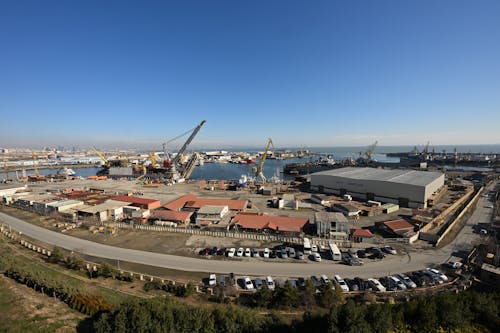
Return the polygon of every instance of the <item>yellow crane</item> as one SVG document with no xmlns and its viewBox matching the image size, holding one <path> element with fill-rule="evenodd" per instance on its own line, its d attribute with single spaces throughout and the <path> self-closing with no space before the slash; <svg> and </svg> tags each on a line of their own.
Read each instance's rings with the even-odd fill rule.
<svg viewBox="0 0 500 333">
<path fill-rule="evenodd" d="M 37 157 L 35 153 L 36 152 L 32 152 L 32 156 L 33 162 L 34 172 L 35 176 L 39 176 L 39 172 L 37 164 Z"/>
<path fill-rule="evenodd" d="M 106 167 L 109 167 L 110 165 L 110 161 L 101 153 L 94 147 L 92 147 L 94 151 L 101 159 L 105 164 Z"/>
<path fill-rule="evenodd" d="M 266 178 L 263 172 L 263 168 L 269 152 L 271 145 L 274 149 L 274 145 L 273 142 L 271 138 L 269 138 L 268 141 L 266 148 L 257 167 L 255 174 L 256 178 L 261 180 L 262 182 L 266 182 Z"/>
</svg>

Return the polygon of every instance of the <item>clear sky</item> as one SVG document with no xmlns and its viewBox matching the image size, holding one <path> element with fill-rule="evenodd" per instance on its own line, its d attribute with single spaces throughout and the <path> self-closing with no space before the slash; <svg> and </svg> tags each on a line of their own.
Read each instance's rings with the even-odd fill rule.
<svg viewBox="0 0 500 333">
<path fill-rule="evenodd" d="M 0 146 L 47 145 L 150 146 L 159 150 L 162 142 L 196 126 L 204 118 L 207 122 L 194 142 L 207 146 L 263 146 L 270 136 L 278 146 L 342 146 L 367 145 L 378 139 L 380 145 L 447 144 L 471 144 L 500 143 L 500 1 L 420 0 L 416 1 L 273 1 L 269 0 L 235 1 L 41 1 L 5 0 L 0 2 Z"/>
</svg>

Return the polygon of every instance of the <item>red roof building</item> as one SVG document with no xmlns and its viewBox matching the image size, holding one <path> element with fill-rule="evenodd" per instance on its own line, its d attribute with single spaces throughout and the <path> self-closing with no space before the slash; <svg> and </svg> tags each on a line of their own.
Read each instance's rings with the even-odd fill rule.
<svg viewBox="0 0 500 333">
<path fill-rule="evenodd" d="M 162 209 L 152 210 L 149 219 L 151 221 L 159 220 L 163 221 L 167 221 L 174 222 L 178 224 L 189 224 L 190 222 L 191 217 L 193 214 L 193 212 L 183 212 L 171 211 Z"/>
<path fill-rule="evenodd" d="M 112 198 L 112 200 L 130 203 L 130 206 L 141 207 L 139 208 L 146 209 L 154 209 L 160 207 L 161 205 L 160 201 L 158 200 L 146 198 L 142 198 L 130 196 L 119 196 Z"/>
<path fill-rule="evenodd" d="M 237 226 L 242 229 L 252 230 L 254 231 L 271 230 L 282 233 L 301 233 L 309 221 L 308 218 L 278 216 L 274 216 L 258 214 L 241 214 L 241 213 L 234 216 L 231 224 Z"/>
<path fill-rule="evenodd" d="M 393 220 L 389 221 L 381 222 L 378 223 L 379 227 L 400 236 L 402 236 L 408 232 L 414 230 L 414 226 L 405 220 L 403 219 L 396 219 L 398 220 Z"/>
<path fill-rule="evenodd" d="M 191 210 L 197 210 L 204 206 L 228 206 L 229 210 L 238 211 L 243 211 L 246 209 L 248 202 L 247 200 L 234 200 L 230 199 L 208 198 L 199 198 L 193 194 L 187 194 L 176 199 L 162 206 L 164 208 L 169 210 L 178 211 L 182 209 Z"/>
</svg>

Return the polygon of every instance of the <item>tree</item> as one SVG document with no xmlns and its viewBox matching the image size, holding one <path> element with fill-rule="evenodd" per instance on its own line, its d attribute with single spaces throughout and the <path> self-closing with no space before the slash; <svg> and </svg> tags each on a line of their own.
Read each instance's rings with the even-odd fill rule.
<svg viewBox="0 0 500 333">
<path fill-rule="evenodd" d="M 106 278 L 115 276 L 116 275 L 116 271 L 110 264 L 106 263 L 103 263 L 99 266 L 98 271 L 98 275 Z"/>
<path fill-rule="evenodd" d="M 306 307 L 310 307 L 316 303 L 315 296 L 316 298 L 316 288 L 310 279 L 305 280 L 305 284 L 304 288 L 301 293 L 301 298 L 302 304 L 306 306 Z"/>
<path fill-rule="evenodd" d="M 342 292 L 339 286 L 337 285 L 334 286 L 330 281 L 328 284 L 323 286 L 322 291 L 320 298 L 322 306 L 326 307 L 327 308 L 338 305 L 342 303 L 344 299 Z"/>
<path fill-rule="evenodd" d="M 395 307 L 393 307 L 387 303 L 382 304 L 378 304 L 372 305 L 368 307 L 366 312 L 367 322 L 371 325 L 373 332 L 379 333 L 383 333 L 388 332 L 393 330 L 393 321 L 391 309 Z"/>
<path fill-rule="evenodd" d="M 66 266 L 71 269 L 78 270 L 79 270 L 84 267 L 84 262 L 82 258 L 76 255 L 71 255 L 66 258 Z"/>
<path fill-rule="evenodd" d="M 64 260 L 64 254 L 60 248 L 56 246 L 54 246 L 53 251 L 52 249 L 51 255 L 48 259 L 49 262 L 54 263 L 58 263 Z"/>
<path fill-rule="evenodd" d="M 296 290 L 291 284 L 289 280 L 287 280 L 283 287 L 279 287 L 275 289 L 273 296 L 273 305 L 278 308 L 283 307 L 281 308 L 297 307 L 299 304 L 299 298 Z"/>
<path fill-rule="evenodd" d="M 259 289 L 254 295 L 254 299 L 253 297 L 256 306 L 259 307 L 268 307 L 272 300 L 273 296 L 273 294 L 266 284 L 264 284 L 261 289 Z"/>
<path fill-rule="evenodd" d="M 338 316 L 339 320 L 339 327 L 341 332 L 346 333 L 356 333 L 369 332 L 371 331 L 370 327 L 366 321 L 364 317 L 364 313 L 365 309 L 363 306 L 357 306 L 353 300 L 349 299 L 342 307 Z"/>
</svg>

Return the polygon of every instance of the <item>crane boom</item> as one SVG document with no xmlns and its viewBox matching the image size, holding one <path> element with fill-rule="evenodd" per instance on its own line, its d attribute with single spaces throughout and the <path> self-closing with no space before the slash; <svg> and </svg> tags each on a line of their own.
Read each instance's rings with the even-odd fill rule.
<svg viewBox="0 0 500 333">
<path fill-rule="evenodd" d="M 180 161 L 182 155 L 188 146 L 190 144 L 206 121 L 204 119 L 193 131 L 189 137 L 178 152 L 172 162 L 173 165 L 177 165 Z"/>
<path fill-rule="evenodd" d="M 94 147 L 92 147 L 92 148 L 97 155 L 102 159 L 105 164 L 105 165 L 109 167 L 110 165 L 110 161 L 101 153 Z"/>
<path fill-rule="evenodd" d="M 269 138 L 268 141 L 265 151 L 261 158 L 261 160 L 257 168 L 256 173 L 256 178 L 260 178 L 264 183 L 266 180 L 266 178 L 263 173 L 263 168 L 269 152 L 270 147 L 273 146 L 274 149 L 274 145 L 273 142 L 271 138 Z"/>
<path fill-rule="evenodd" d="M 375 141 L 372 145 L 368 147 L 367 151 L 365 153 L 367 160 L 368 161 L 370 161 L 372 158 L 373 153 L 378 143 L 378 141 Z"/>
</svg>

